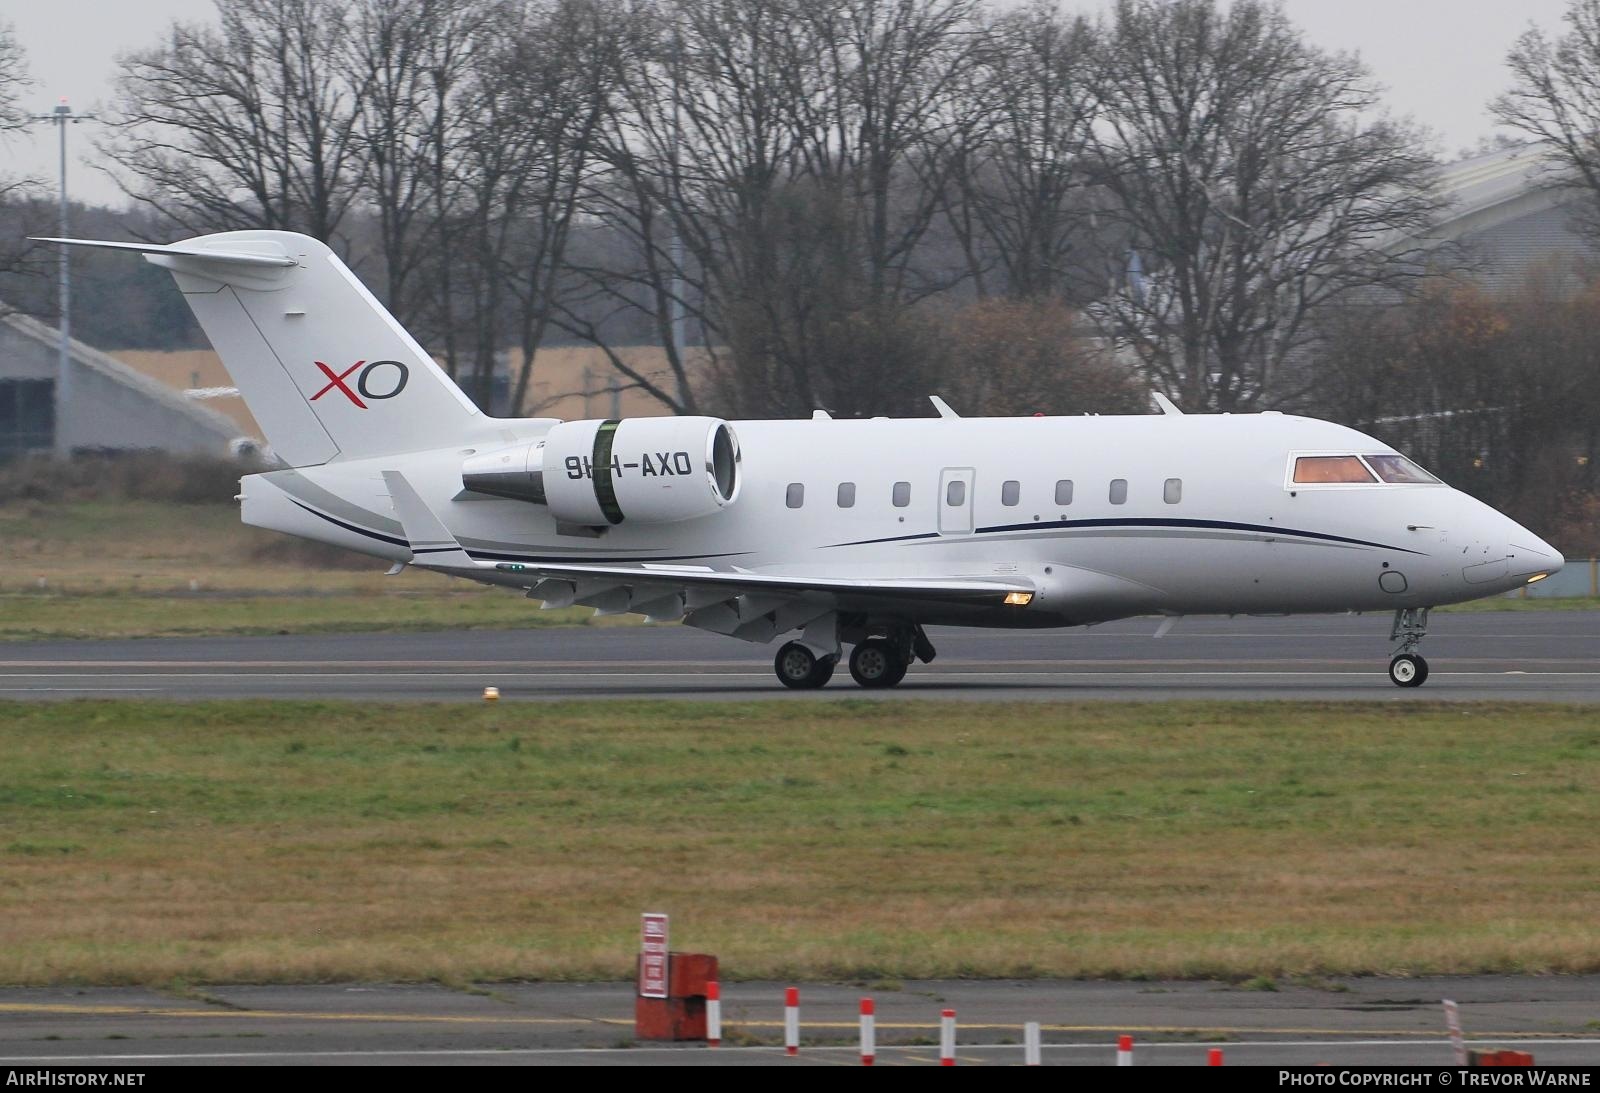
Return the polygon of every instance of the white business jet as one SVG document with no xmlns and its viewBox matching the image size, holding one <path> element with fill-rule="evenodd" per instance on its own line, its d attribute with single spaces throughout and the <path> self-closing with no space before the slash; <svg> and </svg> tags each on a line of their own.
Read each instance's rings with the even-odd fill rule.
<svg viewBox="0 0 1600 1093">
<path fill-rule="evenodd" d="M 1382 442 L 1335 423 L 1278 414 L 1184 416 L 1163 399 L 1163 415 L 962 419 L 936 398 L 939 418 L 730 422 L 704 416 L 613 420 L 495 419 L 483 415 L 326 245 L 293 233 L 242 230 L 165 245 L 59 240 L 136 251 L 171 272 L 285 468 L 242 479 L 243 522 L 467 579 L 519 589 L 548 606 L 586 605 L 603 614 L 634 612 L 762 644 L 798 632 L 777 651 L 774 670 L 785 687 L 823 687 L 847 645 L 852 678 L 869 689 L 899 684 L 913 660 L 933 660 L 926 625 L 1032 628 L 1076 626 L 1139 615 L 1165 615 L 1158 634 L 1183 615 L 1393 611 L 1391 680 L 1402 687 L 1421 686 L 1429 670 L 1418 650 L 1432 606 L 1503 593 L 1556 572 L 1564 558 L 1528 529 L 1440 481 Z"/>
</svg>

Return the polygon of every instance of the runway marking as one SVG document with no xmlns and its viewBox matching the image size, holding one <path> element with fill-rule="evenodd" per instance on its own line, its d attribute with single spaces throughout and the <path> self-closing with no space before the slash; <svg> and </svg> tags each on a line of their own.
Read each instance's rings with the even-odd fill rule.
<svg viewBox="0 0 1600 1093">
<path fill-rule="evenodd" d="M 202 1060 L 297 1058 L 349 1058 L 569 1056 L 625 1054 L 636 1058 L 648 1053 L 704 1053 L 707 1061 L 721 1054 L 781 1054 L 780 1045 L 748 1047 L 723 1046 L 715 1049 L 699 1046 L 674 1047 L 645 1045 L 623 1048 L 396 1049 L 224 1052 L 0 1056 L 0 1063 L 149 1062 L 191 1059 Z M 1229 1050 L 1243 1048 L 1321 1048 L 1450 1046 L 1451 1040 L 1436 1037 L 1432 1039 L 1377 1039 L 1353 1041 L 1221 1040 L 1174 1043 L 1139 1043 L 1138 1050 L 1191 1050 L 1219 1046 Z M 1552 1038 L 1545 1034 L 1543 1039 L 1518 1038 L 1518 1044 L 1529 1047 L 1586 1046 L 1600 1044 L 1600 1039 Z M 1107 1043 L 1055 1044 L 1041 1044 L 1044 1052 L 1109 1052 L 1115 1046 Z M 914 1061 L 936 1062 L 938 1057 L 912 1054 L 929 1050 L 920 1046 L 880 1045 L 880 1050 Z M 857 1054 L 858 1045 L 804 1045 L 804 1054 Z M 1001 1051 L 1022 1055 L 1021 1044 L 960 1044 L 960 1050 Z M 1468 1036 L 1469 1043 L 1491 1038 L 1491 1034 Z M 1492 1034 L 1492 1039 L 1507 1039 L 1506 1035 Z"/>
<path fill-rule="evenodd" d="M 632 1019 L 593 1017 L 537 1017 L 521 1015 L 464 1015 L 375 1013 L 371 1014 L 258 1010 L 171 1009 L 141 1006 L 11 1003 L 0 1003 L 0 1013 L 99 1016 L 137 1016 L 167 1018 L 232 1019 L 269 1019 L 343 1022 L 467 1024 L 568 1025 L 596 1024 L 615 1025 L 632 1025 Z"/>
<path fill-rule="evenodd" d="M 319 1011 L 177 1009 L 147 1006 L 59 1003 L 0 1003 L 0 1013 L 29 1015 L 128 1016 L 215 1019 L 444 1024 L 582 1025 L 630 1026 L 632 1018 L 588 1017 L 539 1017 L 511 1014 L 456 1015 L 452 1014 L 342 1013 Z M 1066 1033 L 1130 1033 L 1231 1036 L 1241 1034 L 1326 1036 L 1373 1035 L 1377 1029 L 1327 1029 L 1307 1027 L 1041 1024 L 1042 1031 Z M 803 1021 L 802 1031 L 858 1030 L 858 1021 Z M 920 1031 L 938 1030 L 939 1022 L 880 1022 L 875 1026 L 881 1030 Z M 751 1029 L 783 1029 L 783 1020 L 725 1021 L 724 1028 Z M 1019 1022 L 963 1022 L 961 1028 L 986 1031 L 1013 1030 L 1021 1026 Z M 1475 1032 L 1472 1038 L 1487 1039 L 1521 1038 L 1549 1033 L 1505 1032 Z M 1390 1036 L 1417 1037 L 1436 1036 L 1435 1030 L 1417 1031 L 1396 1030 L 1383 1033 Z M 1562 1043 L 1600 1043 L 1596 1040 L 1562 1039 Z"/>
<path fill-rule="evenodd" d="M 1103 669 L 1099 671 L 1010 672 L 1006 671 L 924 672 L 908 679 L 920 680 L 1011 679 L 1050 679 L 1139 674 L 1142 680 L 1153 675 L 1244 675 L 1248 677 L 1273 677 L 1277 675 L 1316 675 L 1320 677 L 1381 677 L 1382 672 L 1374 670 L 1342 672 L 1318 671 L 1314 669 L 1276 669 L 1272 671 L 1248 671 L 1229 669 L 1206 671 L 1180 671 L 1176 669 L 1157 669 L 1141 664 L 1128 664 L 1128 669 Z M 408 679 L 425 680 L 476 680 L 494 671 L 434 672 L 254 672 L 242 678 L 220 669 L 213 672 L 108 672 L 114 677 L 129 679 L 217 679 L 232 682 L 239 679 L 280 680 Z M 570 671 L 554 668 L 508 676 L 501 673 L 501 679 L 530 680 L 563 679 L 683 679 L 683 670 L 654 672 Z M 1502 669 L 1498 671 L 1435 671 L 1432 677 L 1500 677 L 1504 675 L 1530 675 L 1534 677 L 1600 677 L 1600 672 L 1531 672 L 1524 669 Z M 766 679 L 771 672 L 753 668 L 746 671 L 687 672 L 703 679 Z M 84 672 L 6 672 L 0 666 L 0 679 L 78 679 Z M 106 671 L 95 676 L 104 680 Z"/>
<path fill-rule="evenodd" d="M 2 687 L 0 691 L 11 693 L 58 693 L 62 692 L 79 693 L 149 693 L 161 691 L 159 687 L 132 687 L 52 686 L 35 686 L 31 687 Z"/>
</svg>

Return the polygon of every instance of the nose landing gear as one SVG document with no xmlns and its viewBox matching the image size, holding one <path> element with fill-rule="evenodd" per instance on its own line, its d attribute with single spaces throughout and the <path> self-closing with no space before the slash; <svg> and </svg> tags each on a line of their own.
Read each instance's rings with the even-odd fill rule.
<svg viewBox="0 0 1600 1093">
<path fill-rule="evenodd" d="M 1389 640 L 1402 642 L 1389 667 L 1389 676 L 1392 682 L 1401 687 L 1419 687 L 1428 679 L 1429 670 L 1427 660 L 1415 652 L 1426 633 L 1430 608 L 1419 608 L 1405 608 L 1396 610 Z"/>
</svg>

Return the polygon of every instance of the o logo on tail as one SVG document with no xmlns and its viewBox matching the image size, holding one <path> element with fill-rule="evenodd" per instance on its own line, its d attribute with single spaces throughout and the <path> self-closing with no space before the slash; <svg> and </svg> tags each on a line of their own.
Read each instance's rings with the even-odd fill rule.
<svg viewBox="0 0 1600 1093">
<path fill-rule="evenodd" d="M 358 408 L 368 409 L 361 397 L 375 401 L 393 398 L 403 391 L 409 379 L 409 367 L 401 362 L 390 359 L 371 362 L 359 361 L 339 374 L 322 361 L 314 362 L 329 382 L 308 400 L 315 401 L 336 388 Z M 379 373 L 377 379 L 378 390 L 373 389 L 373 371 L 386 366 L 394 370 L 392 375 Z M 356 390 L 352 391 L 344 380 L 357 371 Z"/>
</svg>

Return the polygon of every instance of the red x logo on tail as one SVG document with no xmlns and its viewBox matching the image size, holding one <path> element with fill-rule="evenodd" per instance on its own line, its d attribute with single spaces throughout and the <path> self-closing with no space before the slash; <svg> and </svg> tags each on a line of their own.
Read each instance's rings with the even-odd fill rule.
<svg viewBox="0 0 1600 1093">
<path fill-rule="evenodd" d="M 363 409 L 367 408 L 354 391 L 344 382 L 345 378 L 365 364 L 363 360 L 357 362 L 342 373 L 335 373 L 333 369 L 321 361 L 314 362 L 330 382 L 309 399 L 315 401 L 336 387 L 357 407 Z"/>
</svg>

